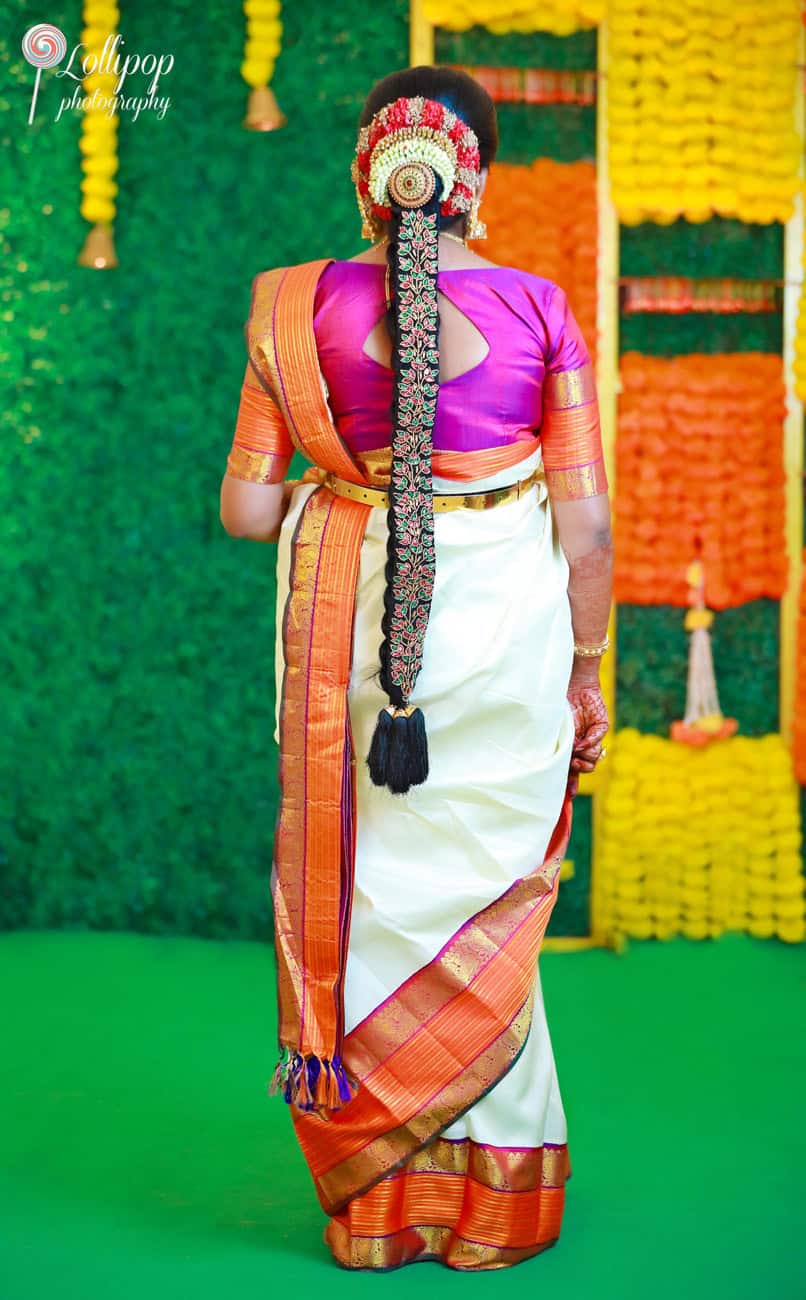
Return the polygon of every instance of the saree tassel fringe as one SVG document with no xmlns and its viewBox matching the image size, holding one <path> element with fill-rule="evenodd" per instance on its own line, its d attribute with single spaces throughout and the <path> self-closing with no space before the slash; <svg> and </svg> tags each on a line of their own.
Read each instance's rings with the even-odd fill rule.
<svg viewBox="0 0 806 1300">
<path fill-rule="evenodd" d="M 412 785 L 422 784 L 428 776 L 428 751 L 424 715 L 418 707 L 391 708 L 387 706 L 380 710 L 367 759 L 371 780 L 378 786 L 386 785 L 394 793 L 406 793 Z"/>
<path fill-rule="evenodd" d="M 269 1084 L 268 1093 L 273 1094 L 280 1092 L 287 1104 L 294 1104 L 303 1111 L 338 1110 L 349 1102 L 358 1090 L 358 1081 L 347 1073 L 340 1056 L 335 1056 L 331 1059 L 313 1054 L 304 1055 L 285 1047 Z"/>
</svg>

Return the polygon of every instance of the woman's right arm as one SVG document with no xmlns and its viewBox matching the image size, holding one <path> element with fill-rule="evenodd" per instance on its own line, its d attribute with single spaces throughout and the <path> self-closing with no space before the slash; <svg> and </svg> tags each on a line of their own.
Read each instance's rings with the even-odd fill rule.
<svg viewBox="0 0 806 1300">
<path fill-rule="evenodd" d="M 271 395 L 260 382 L 251 363 L 247 361 L 241 392 L 234 436 L 220 490 L 220 516 L 223 527 L 231 536 L 266 542 L 278 540 L 281 523 L 287 509 L 293 482 L 284 481 L 294 449 L 282 412 Z"/>
<path fill-rule="evenodd" d="M 220 500 L 220 518 L 223 526 L 230 536 L 265 542 L 275 542 L 279 539 L 281 524 L 287 510 L 293 483 L 288 482 L 262 484 L 246 481 L 225 473 L 221 483 Z"/>
<path fill-rule="evenodd" d="M 541 438 L 546 479 L 559 539 L 569 565 L 568 595 L 575 643 L 582 653 L 575 652 L 568 691 L 576 732 L 572 770 L 591 772 L 600 756 L 609 721 L 599 682 L 600 655 L 583 652 L 601 645 L 606 637 L 612 597 L 613 552 L 609 495 L 603 455 L 598 403 L 593 367 L 587 346 L 563 290 L 556 287 L 549 314 L 552 345 L 544 379 Z"/>
<path fill-rule="evenodd" d="M 553 510 L 560 542 L 569 564 L 568 594 L 575 644 L 584 647 L 596 647 L 606 638 L 612 595 L 613 549 L 608 492 L 584 498 L 553 501 Z M 591 772 L 601 754 L 602 742 L 609 727 L 609 721 L 599 682 L 601 655 L 584 655 L 575 653 L 568 690 L 568 697 L 574 715 L 576 738 L 572 770 Z"/>
</svg>

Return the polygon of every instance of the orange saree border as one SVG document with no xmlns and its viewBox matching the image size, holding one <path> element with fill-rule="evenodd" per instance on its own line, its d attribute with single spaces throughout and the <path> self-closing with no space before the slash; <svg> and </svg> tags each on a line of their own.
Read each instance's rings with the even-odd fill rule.
<svg viewBox="0 0 806 1300">
<path fill-rule="evenodd" d="M 327 401 L 327 388 L 320 368 L 312 322 L 316 288 L 322 272 L 333 259 L 320 259 L 288 268 L 279 268 L 259 274 L 254 279 L 249 319 L 246 326 L 247 347 L 254 366 L 282 409 L 294 444 L 314 463 L 338 475 L 364 482 L 364 475 L 334 426 Z"/>
<path fill-rule="evenodd" d="M 466 451 L 446 451 L 434 450 L 432 454 L 432 472 L 436 476 L 458 481 L 464 481 L 481 478 L 515 466 L 533 454 L 539 442 L 535 437 L 529 440 L 521 439 L 500 446 Z M 356 459 L 371 485 L 388 487 L 391 471 L 391 446 L 356 453 Z"/>
<path fill-rule="evenodd" d="M 344 1060 L 360 1083 L 351 1104 L 326 1119 L 291 1108 L 295 1129 L 324 1209 L 332 1214 L 398 1166 L 483 1096 L 514 1064 L 526 1041 L 531 1022 L 535 970 L 540 948 L 558 893 L 560 864 L 570 835 L 572 800 L 567 794 L 543 863 L 464 924 L 430 963 L 419 969 L 344 1038 Z"/>
<path fill-rule="evenodd" d="M 338 1107 L 351 1097 L 341 1058 L 343 983 L 352 896 L 355 794 L 347 699 L 352 651 L 352 623 L 362 540 L 371 507 L 336 495 L 324 486 L 316 486 L 305 503 L 292 542 L 292 561 L 282 634 L 285 661 L 281 706 L 280 806 L 276 826 L 273 878 L 280 1046 L 293 1054 L 287 1062 L 281 1055 L 271 1087 L 282 1087 L 286 1101 L 313 1108 Z M 255 279 L 246 331 L 250 360 L 282 410 L 295 445 L 318 467 L 366 483 L 331 419 L 312 328 L 315 293 L 320 274 L 331 258 L 259 274 Z"/>
<path fill-rule="evenodd" d="M 410 1157 L 402 1167 L 353 1200 L 328 1222 L 324 1236 L 338 1262 L 349 1268 L 392 1268 L 413 1260 L 437 1258 L 455 1268 L 479 1269 L 501 1267 L 544 1250 L 559 1238 L 565 1199 L 565 1184 L 571 1173 L 567 1144 L 547 1144 L 534 1148 L 501 1148 L 465 1139 L 436 1139 Z"/>
<path fill-rule="evenodd" d="M 554 500 L 574 500 L 607 492 L 608 484 L 604 460 L 597 393 L 592 363 L 588 361 L 568 371 L 546 374 L 543 394 L 544 416 L 541 428 L 541 438 L 547 486 Z"/>
<path fill-rule="evenodd" d="M 288 1045 L 304 1042 L 306 1051 L 330 1058 L 333 1054 L 332 1030 L 341 1031 L 340 985 L 346 918 L 350 898 L 346 880 L 352 864 L 334 861 L 342 844 L 343 807 L 352 792 L 344 789 L 344 760 L 338 754 L 348 743 L 347 693 L 351 662 L 353 609 L 361 542 L 371 506 L 341 498 L 322 488 L 314 488 L 303 508 L 293 543 L 293 558 L 283 624 L 285 667 L 282 691 L 280 758 L 280 809 L 275 836 L 276 875 L 274 897 L 280 1039 Z"/>
</svg>

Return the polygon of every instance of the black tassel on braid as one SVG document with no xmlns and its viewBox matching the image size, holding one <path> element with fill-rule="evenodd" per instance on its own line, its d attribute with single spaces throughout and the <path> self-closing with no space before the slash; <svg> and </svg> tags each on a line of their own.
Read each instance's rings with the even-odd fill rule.
<svg viewBox="0 0 806 1300">
<path fill-rule="evenodd" d="M 391 702 L 379 714 L 367 760 L 372 781 L 400 795 L 426 780 L 429 768 L 425 718 L 420 708 L 409 704 L 409 698 L 421 666 L 423 643 L 430 610 L 435 571 L 431 463 L 432 439 L 439 382 L 439 325 L 437 281 L 441 180 L 435 175 L 433 193 L 421 207 L 402 206 L 393 200 L 387 253 L 391 302 L 385 321 L 392 341 L 393 397 L 391 410 L 393 434 L 384 605 L 380 651 L 380 684 Z"/>
</svg>

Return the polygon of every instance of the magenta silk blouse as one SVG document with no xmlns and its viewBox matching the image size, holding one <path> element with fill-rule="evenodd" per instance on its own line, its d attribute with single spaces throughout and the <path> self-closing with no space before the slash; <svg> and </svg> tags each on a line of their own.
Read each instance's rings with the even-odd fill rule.
<svg viewBox="0 0 806 1300">
<path fill-rule="evenodd" d="M 432 441 L 435 451 L 471 451 L 534 439 L 542 424 L 545 377 L 590 366 L 590 355 L 562 288 L 546 278 L 505 266 L 444 269 L 438 272 L 438 289 L 483 335 L 489 350 L 482 360 L 464 373 L 440 383 Z M 321 369 L 329 390 L 329 404 L 337 428 L 351 452 L 363 452 L 390 445 L 393 371 L 364 352 L 363 345 L 385 310 L 385 264 L 335 260 L 326 267 L 319 280 L 314 303 L 314 328 Z"/>
</svg>

